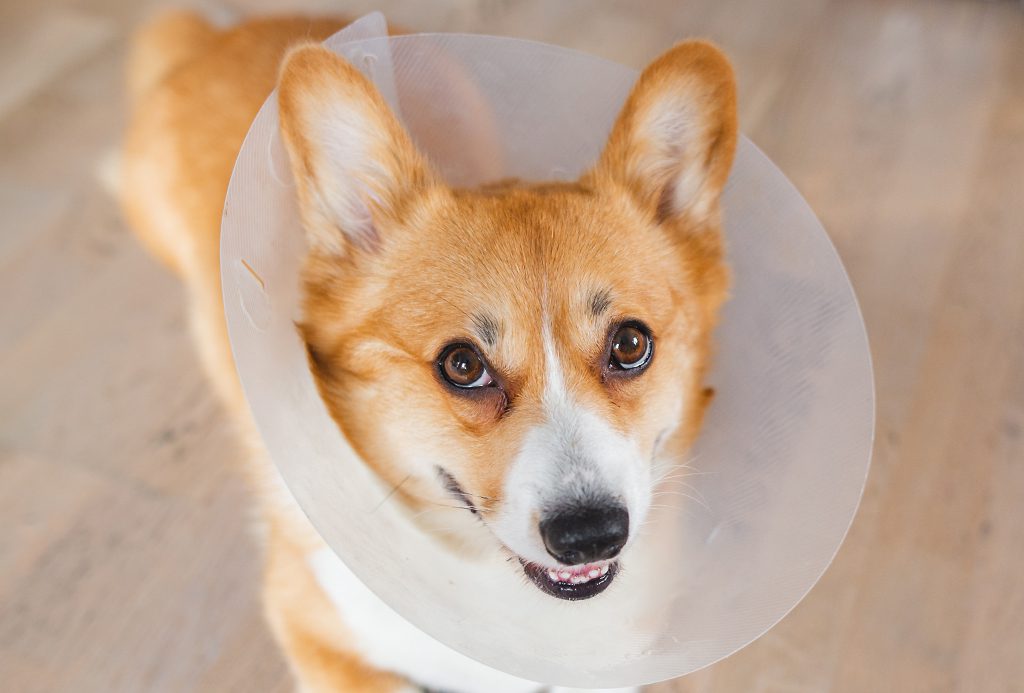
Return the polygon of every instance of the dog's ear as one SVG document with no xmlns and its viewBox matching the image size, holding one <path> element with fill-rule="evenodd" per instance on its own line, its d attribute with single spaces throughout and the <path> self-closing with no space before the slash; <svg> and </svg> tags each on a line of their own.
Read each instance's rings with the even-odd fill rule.
<svg viewBox="0 0 1024 693">
<path fill-rule="evenodd" d="M 435 179 L 428 165 L 375 87 L 351 64 L 319 44 L 296 47 L 285 57 L 279 77 L 278 98 L 281 131 L 297 187 L 301 213 L 311 248 L 334 254 L 346 254 L 352 247 L 372 252 L 380 243 L 379 228 L 395 218 L 408 196 L 431 186 Z"/>
<path fill-rule="evenodd" d="M 659 57 L 643 71 L 619 115 L 597 166 L 591 173 L 598 183 L 608 183 L 626 188 L 641 207 L 659 222 L 687 219 L 696 224 L 706 221 L 717 212 L 719 198 L 731 168 L 737 137 L 736 90 L 734 74 L 728 59 L 712 44 L 702 41 L 688 41 L 677 45 Z"/>
</svg>

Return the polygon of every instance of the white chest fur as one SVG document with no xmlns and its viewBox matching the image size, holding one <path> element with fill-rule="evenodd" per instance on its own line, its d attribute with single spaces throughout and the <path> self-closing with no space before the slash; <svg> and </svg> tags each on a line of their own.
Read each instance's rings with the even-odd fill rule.
<svg viewBox="0 0 1024 693">
<path fill-rule="evenodd" d="M 419 684 L 432 689 L 455 693 L 534 693 L 543 689 L 567 693 L 578 689 L 555 688 L 550 689 L 541 684 L 509 675 L 480 663 L 438 642 L 402 618 L 368 589 L 328 547 L 308 555 L 307 559 L 318 583 L 337 608 L 340 616 L 352 632 L 360 654 L 377 668 L 398 672 Z M 625 693 L 635 689 L 613 689 Z"/>
</svg>

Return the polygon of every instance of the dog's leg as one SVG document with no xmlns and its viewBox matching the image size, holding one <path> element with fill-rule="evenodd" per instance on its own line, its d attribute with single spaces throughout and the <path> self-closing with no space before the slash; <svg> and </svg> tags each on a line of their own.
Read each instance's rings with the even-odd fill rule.
<svg viewBox="0 0 1024 693">
<path fill-rule="evenodd" d="M 364 662 L 354 652 L 343 650 L 343 644 L 351 640 L 342 623 L 334 606 L 323 593 L 304 560 L 305 548 L 301 541 L 296 541 L 272 521 L 267 546 L 266 571 L 264 586 L 264 602 L 267 618 L 293 670 L 298 683 L 298 690 L 304 693 L 414 693 L 421 690 L 395 674 L 374 669 Z"/>
</svg>

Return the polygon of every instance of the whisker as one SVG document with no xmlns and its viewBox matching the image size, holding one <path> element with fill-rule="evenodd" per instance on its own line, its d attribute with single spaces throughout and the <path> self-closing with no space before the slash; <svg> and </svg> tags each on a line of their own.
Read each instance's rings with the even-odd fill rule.
<svg viewBox="0 0 1024 693">
<path fill-rule="evenodd" d="M 472 316 L 468 312 L 461 308 L 451 301 L 446 298 L 442 295 L 438 293 L 433 296 L 440 299 L 462 314 L 466 317 L 472 320 Z"/>
<path fill-rule="evenodd" d="M 668 460 L 664 460 L 660 463 L 666 467 L 664 471 L 656 477 L 658 480 L 672 477 L 681 474 L 704 473 L 693 466 L 693 460 L 689 460 L 685 462 L 678 460 L 674 461 Z"/>
<path fill-rule="evenodd" d="M 689 499 L 702 505 L 706 510 L 710 511 L 711 509 L 705 498 L 699 495 L 693 495 L 680 491 L 665 491 L 651 497 L 654 498 L 665 496 L 675 496 Z"/>
<path fill-rule="evenodd" d="M 434 507 L 426 508 L 412 515 L 411 519 L 417 519 L 431 512 L 438 512 L 444 510 L 448 510 L 452 509 L 456 510 L 469 511 L 469 507 L 458 505 L 450 505 L 430 502 Z"/>
<path fill-rule="evenodd" d="M 716 472 L 704 471 L 699 471 L 694 469 L 684 468 L 680 468 L 672 473 L 664 475 L 657 480 L 659 481 L 670 480 L 676 478 L 686 478 L 692 476 L 707 476 L 716 474 Z"/>
<path fill-rule="evenodd" d="M 478 494 L 468 493 L 470 492 L 463 491 L 463 495 L 470 497 L 479 498 L 483 500 L 492 501 L 497 500 L 491 497 Z"/>
<path fill-rule="evenodd" d="M 707 500 L 704 494 L 696 487 L 682 480 L 677 480 L 674 484 L 675 486 L 679 486 L 679 488 L 672 488 L 674 487 L 656 489 L 652 491 L 652 498 L 662 494 L 676 494 L 681 493 L 680 489 L 691 492 L 700 498 L 703 503 L 707 505 Z"/>
</svg>

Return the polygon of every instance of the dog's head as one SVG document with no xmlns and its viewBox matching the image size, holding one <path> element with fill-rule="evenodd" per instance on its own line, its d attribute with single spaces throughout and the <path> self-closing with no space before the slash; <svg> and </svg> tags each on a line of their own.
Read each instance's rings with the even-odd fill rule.
<svg viewBox="0 0 1024 693">
<path fill-rule="evenodd" d="M 595 167 L 575 183 L 501 184 L 476 190 L 452 190 L 440 180 L 371 84 L 349 64 L 320 46 L 292 50 L 282 69 L 279 88 L 281 127 L 293 167 L 310 252 L 304 269 L 304 315 L 300 328 L 322 398 L 349 441 L 382 478 L 396 488 L 395 498 L 427 513 L 439 506 L 462 506 L 468 522 L 484 522 L 498 544 L 514 554 L 539 588 L 560 598 L 581 599 L 601 592 L 615 578 L 618 556 L 635 535 L 650 508 L 655 465 L 668 439 L 688 444 L 699 425 L 706 398 L 702 384 L 711 330 L 728 285 L 719 230 L 719 198 L 730 168 L 736 143 L 735 84 L 727 59 L 707 42 L 680 43 L 649 66 L 637 82 Z"/>
</svg>

